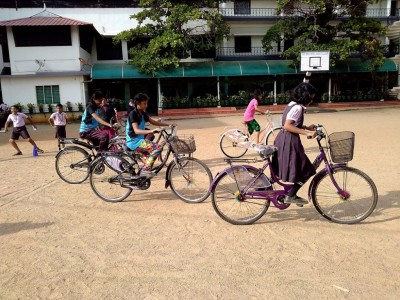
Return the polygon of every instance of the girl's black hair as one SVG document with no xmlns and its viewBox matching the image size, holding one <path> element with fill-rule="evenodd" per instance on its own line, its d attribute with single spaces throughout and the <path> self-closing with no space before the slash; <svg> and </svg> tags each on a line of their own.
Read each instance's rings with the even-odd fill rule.
<svg viewBox="0 0 400 300">
<path fill-rule="evenodd" d="M 259 95 L 260 97 L 262 95 L 262 91 L 259 89 L 255 89 L 253 93 L 253 97 L 257 99 Z"/>
<path fill-rule="evenodd" d="M 312 85 L 309 83 L 302 82 L 304 83 L 301 83 L 292 90 L 291 95 L 291 100 L 298 103 L 303 104 L 309 103 L 311 100 L 310 94 L 311 95 L 316 93 L 316 88 Z"/>
<path fill-rule="evenodd" d="M 136 94 L 134 98 L 134 102 L 135 106 L 139 103 L 144 101 L 149 100 L 149 96 L 147 94 L 143 93 L 139 93 L 137 94 Z"/>
<path fill-rule="evenodd" d="M 104 97 L 103 93 L 99 91 L 95 91 L 97 92 L 94 92 L 91 98 L 92 103 L 95 99 L 103 99 Z"/>
</svg>

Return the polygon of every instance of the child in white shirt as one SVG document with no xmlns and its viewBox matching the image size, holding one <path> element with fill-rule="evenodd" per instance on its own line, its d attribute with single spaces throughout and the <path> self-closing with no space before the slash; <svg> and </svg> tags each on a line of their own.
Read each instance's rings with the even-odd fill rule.
<svg viewBox="0 0 400 300">
<path fill-rule="evenodd" d="M 60 138 L 61 139 L 66 138 L 66 134 L 67 114 L 63 111 L 63 107 L 61 104 L 57 104 L 56 108 L 57 112 L 53 113 L 48 120 L 50 124 L 54 129 L 55 127 L 55 138 L 57 139 L 58 143 L 58 149 L 61 150 Z M 65 146 L 65 144 L 62 144 L 63 149 Z"/>
<path fill-rule="evenodd" d="M 18 112 L 19 108 L 16 106 L 11 106 L 11 113 L 8 117 L 5 126 L 5 132 L 7 132 L 9 124 L 13 122 L 13 131 L 11 137 L 9 141 L 14 148 L 17 152 L 12 155 L 23 155 L 15 141 L 19 139 L 20 135 L 23 139 L 27 139 L 36 148 L 39 153 L 43 153 L 44 151 L 38 148 L 34 140 L 30 136 L 25 125 L 25 119 L 28 119 L 35 131 L 36 127 L 31 118 L 23 113 Z"/>
</svg>

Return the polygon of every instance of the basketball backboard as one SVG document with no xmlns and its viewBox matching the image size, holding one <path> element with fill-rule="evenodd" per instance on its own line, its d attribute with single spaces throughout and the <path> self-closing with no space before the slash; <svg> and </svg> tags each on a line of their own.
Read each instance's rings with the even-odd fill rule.
<svg viewBox="0 0 400 300">
<path fill-rule="evenodd" d="M 313 71 L 311 72 L 320 71 L 329 71 L 329 63 L 330 51 L 302 51 L 301 53 L 301 57 L 300 70 L 303 71 Z"/>
</svg>

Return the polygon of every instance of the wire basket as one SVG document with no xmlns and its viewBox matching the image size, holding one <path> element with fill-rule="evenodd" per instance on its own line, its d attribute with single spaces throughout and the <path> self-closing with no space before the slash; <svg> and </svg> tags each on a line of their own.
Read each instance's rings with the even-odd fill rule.
<svg viewBox="0 0 400 300">
<path fill-rule="evenodd" d="M 193 135 L 183 135 L 179 136 L 175 136 L 170 139 L 169 142 L 171 146 L 173 152 L 179 154 L 187 154 L 192 153 L 196 151 L 196 146 L 195 142 L 194 137 Z"/>
<path fill-rule="evenodd" d="M 355 134 L 349 131 L 343 132 L 336 132 L 329 135 L 329 142 L 331 158 L 334 163 L 345 163 L 353 159 L 354 150 Z"/>
</svg>

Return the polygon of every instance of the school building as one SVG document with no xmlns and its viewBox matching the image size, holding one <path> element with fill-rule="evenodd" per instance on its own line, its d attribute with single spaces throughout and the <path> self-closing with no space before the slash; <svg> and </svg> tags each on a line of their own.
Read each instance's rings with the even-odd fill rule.
<svg viewBox="0 0 400 300">
<path fill-rule="evenodd" d="M 189 58 L 182 60 L 180 68 L 160 71 L 156 76 L 141 73 L 132 65 L 127 63 L 130 58 L 127 50 L 133 45 L 125 42 L 114 44 L 112 40 L 116 34 L 136 26 L 137 22 L 129 17 L 142 9 L 131 0 L 118 0 L 114 1 L 96 0 L 69 1 L 53 0 L 38 1 L 30 0 L 20 0 L 14 1 L 0 0 L 0 76 L 1 98 L 9 105 L 19 103 L 25 106 L 32 103 L 37 111 L 41 107 L 57 103 L 72 104 L 74 110 L 78 110 L 78 104 L 86 105 L 93 90 L 99 89 L 109 98 L 119 99 L 125 103 L 138 92 L 145 92 L 151 97 L 150 112 L 156 113 L 161 109 L 176 107 L 190 107 L 239 106 L 247 104 L 250 92 L 257 88 L 262 88 L 267 96 L 264 103 L 285 103 L 287 97 L 286 92 L 304 79 L 304 72 L 289 66 L 289 61 L 280 58 L 279 54 L 297 41 L 289 40 L 274 45 L 272 51 L 264 52 L 261 42 L 267 30 L 284 15 L 278 15 L 276 1 L 262 0 L 240 0 L 220 3 L 219 10 L 231 27 L 232 37 L 215 46 L 215 50 L 205 53 L 191 52 Z M 337 101 L 378 100 L 384 97 L 396 97 L 400 90 L 400 83 L 398 74 L 400 33 L 399 1 L 389 1 L 383 0 L 368 6 L 366 16 L 380 20 L 388 30 L 387 34 L 378 38 L 384 46 L 387 59 L 377 74 L 372 74 L 356 54 L 328 71 L 314 73 L 310 80 L 319 90 L 318 101 Z"/>
</svg>

